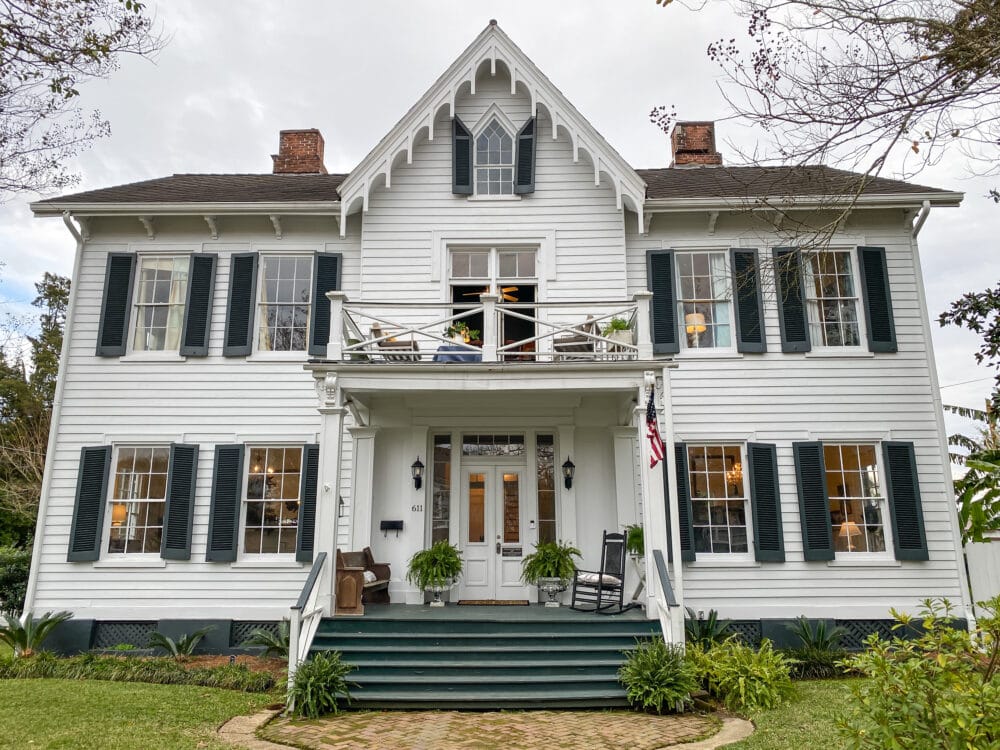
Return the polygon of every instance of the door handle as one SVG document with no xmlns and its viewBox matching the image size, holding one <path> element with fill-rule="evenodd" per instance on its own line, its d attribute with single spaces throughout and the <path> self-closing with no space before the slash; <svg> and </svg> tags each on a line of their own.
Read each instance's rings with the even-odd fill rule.
<svg viewBox="0 0 1000 750">
<path fill-rule="evenodd" d="M 496 543 L 496 554 L 499 555 L 501 554 L 501 544 L 498 540 Z"/>
</svg>

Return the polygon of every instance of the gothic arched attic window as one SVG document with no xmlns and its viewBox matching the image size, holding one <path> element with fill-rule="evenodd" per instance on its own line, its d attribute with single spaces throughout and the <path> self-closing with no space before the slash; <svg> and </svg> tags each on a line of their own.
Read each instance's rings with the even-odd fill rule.
<svg viewBox="0 0 1000 750">
<path fill-rule="evenodd" d="M 476 138 L 475 155 L 476 195 L 512 195 L 514 178 L 514 145 L 512 137 L 501 125 L 495 117 Z"/>
</svg>

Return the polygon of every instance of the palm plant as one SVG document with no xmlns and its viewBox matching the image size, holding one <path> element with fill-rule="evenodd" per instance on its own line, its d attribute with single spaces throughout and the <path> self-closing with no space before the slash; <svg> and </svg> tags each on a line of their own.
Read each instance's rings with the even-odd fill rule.
<svg viewBox="0 0 1000 750">
<path fill-rule="evenodd" d="M 823 651 L 842 651 L 841 641 L 847 634 L 847 630 L 838 624 L 828 629 L 826 621 L 820 620 L 813 624 L 803 616 L 799 616 L 789 628 L 800 640 L 803 647 Z"/>
<path fill-rule="evenodd" d="M 626 549 L 629 554 L 639 556 L 644 556 L 645 552 L 644 537 L 644 532 L 642 524 L 633 524 L 625 527 L 626 545 Z"/>
<path fill-rule="evenodd" d="M 279 624 L 277 634 L 265 628 L 255 629 L 241 645 L 242 647 L 257 646 L 264 646 L 263 657 L 287 658 L 289 651 L 289 619 L 283 619 Z"/>
<path fill-rule="evenodd" d="M 207 626 L 189 635 L 184 633 L 176 640 L 159 632 L 154 632 L 150 636 L 147 648 L 162 648 L 177 661 L 181 661 L 192 655 L 198 644 L 209 631 L 214 630 L 214 626 Z"/>
<path fill-rule="evenodd" d="M 706 619 L 700 619 L 692 608 L 686 607 L 688 617 L 685 621 L 686 640 L 691 643 L 696 644 L 706 650 L 725 640 L 725 634 L 727 623 L 718 619 L 718 612 L 714 609 L 710 610 Z"/>
<path fill-rule="evenodd" d="M 67 611 L 62 611 L 55 614 L 48 612 L 36 619 L 30 612 L 25 617 L 23 623 L 11 614 L 3 614 L 6 624 L 0 627 L 0 641 L 10 646 L 15 657 L 29 657 L 34 655 L 44 641 L 56 626 L 72 618 L 72 614 Z"/>
</svg>

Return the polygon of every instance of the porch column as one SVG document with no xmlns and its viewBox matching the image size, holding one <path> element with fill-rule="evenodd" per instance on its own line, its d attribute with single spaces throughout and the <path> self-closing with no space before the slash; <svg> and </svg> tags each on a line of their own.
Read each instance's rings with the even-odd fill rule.
<svg viewBox="0 0 1000 750">
<path fill-rule="evenodd" d="M 554 468 L 560 500 L 560 512 L 562 537 L 578 545 L 580 541 L 577 523 L 575 488 L 566 490 L 562 477 L 561 466 L 567 456 L 572 457 L 575 452 L 575 426 L 561 426 L 558 428 L 559 434 L 559 445 L 560 455 L 555 456 Z"/>
<path fill-rule="evenodd" d="M 325 551 L 329 557 L 318 582 L 318 603 L 323 609 L 325 615 L 332 615 L 333 609 L 335 579 L 334 574 L 339 504 L 343 425 L 345 409 L 335 375 L 330 374 L 316 384 L 320 402 L 319 411 L 322 417 L 319 445 L 319 461 L 317 479 L 319 494 L 316 508 L 315 529 L 315 552 Z"/>
<path fill-rule="evenodd" d="M 337 290 L 327 292 L 326 296 L 329 300 L 331 305 L 330 318 L 330 333 L 327 348 L 326 359 L 336 361 L 341 360 L 342 354 L 343 330 L 343 306 L 347 299 L 347 295 L 342 291 Z"/>
<path fill-rule="evenodd" d="M 674 449 L 675 443 L 672 404 L 672 392 L 670 371 L 676 368 L 676 364 L 662 366 L 663 398 L 662 438 L 665 445 L 668 476 L 668 489 L 667 504 L 665 510 L 669 512 L 671 533 L 669 541 L 673 563 L 671 567 L 671 581 L 678 604 L 674 611 L 673 624 L 674 631 L 680 643 L 684 643 L 684 600 L 683 563 L 681 557 L 679 506 L 677 490 L 678 482 Z"/>
<path fill-rule="evenodd" d="M 353 453 L 352 472 L 352 499 L 349 550 L 360 550 L 370 545 L 372 516 L 374 471 L 375 436 L 378 428 L 368 427 L 351 427 Z"/>
<path fill-rule="evenodd" d="M 618 528 L 643 522 L 641 502 L 637 505 L 636 484 L 636 436 L 634 427 L 615 427 L 610 430 L 613 443 L 615 475 L 615 491 Z M 627 591 L 632 592 L 638 584 L 638 580 L 628 582 Z M 626 569 L 626 578 L 636 577 L 630 564 Z"/>
<path fill-rule="evenodd" d="M 651 319 L 651 301 L 653 296 L 652 292 L 644 290 L 634 293 L 633 298 L 637 304 L 635 328 L 636 334 L 636 341 L 638 349 L 637 356 L 639 360 L 651 360 L 653 356 Z"/>
</svg>

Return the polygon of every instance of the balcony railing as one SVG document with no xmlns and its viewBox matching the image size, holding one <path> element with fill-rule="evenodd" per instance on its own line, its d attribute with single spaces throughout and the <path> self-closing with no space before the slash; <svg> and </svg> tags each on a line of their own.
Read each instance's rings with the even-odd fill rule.
<svg viewBox="0 0 1000 750">
<path fill-rule="evenodd" d="M 631 300 L 617 301 L 546 302 L 501 302 L 496 295 L 481 295 L 478 304 L 437 302 L 421 303 L 350 301 L 344 292 L 330 292 L 331 316 L 327 360 L 338 361 L 411 363 L 428 362 L 565 362 L 652 359 L 649 309 L 651 292 L 638 292 Z M 459 324 L 478 332 L 478 338 L 447 333 Z"/>
</svg>

